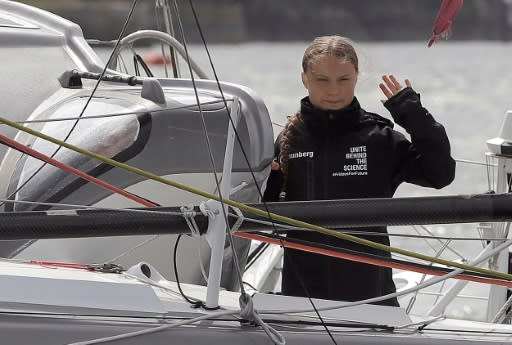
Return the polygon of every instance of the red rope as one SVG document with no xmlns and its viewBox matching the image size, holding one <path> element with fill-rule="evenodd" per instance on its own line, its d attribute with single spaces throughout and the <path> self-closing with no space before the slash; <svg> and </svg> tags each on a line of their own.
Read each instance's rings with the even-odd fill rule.
<svg viewBox="0 0 512 345">
<path fill-rule="evenodd" d="M 41 160 L 56 167 L 80 177 L 87 181 L 97 185 L 105 189 L 121 195 L 133 201 L 148 207 L 156 207 L 157 204 L 124 190 L 92 176 L 68 165 L 52 158 L 23 144 L 20 143 L 3 135 L 0 135 L 0 141 L 12 147 L 33 157 Z"/>
<path fill-rule="evenodd" d="M 294 249 L 312 253 L 320 254 L 332 257 L 358 262 L 364 263 L 376 266 L 392 268 L 416 272 L 429 275 L 440 276 L 447 274 L 434 268 L 421 267 L 374 258 L 367 257 L 360 255 L 340 252 L 323 248 L 296 243 L 282 239 L 271 238 L 255 234 L 239 232 L 235 232 L 235 236 L 267 243 L 280 245 L 286 248 Z M 463 280 L 487 284 L 499 285 L 503 286 L 512 287 L 512 281 L 508 281 L 492 278 L 475 276 L 466 274 L 460 274 L 453 277 L 453 278 Z"/>
<path fill-rule="evenodd" d="M 51 261 L 43 261 L 31 260 L 27 262 L 30 264 L 49 267 L 71 268 L 74 269 L 91 270 L 91 266 L 90 265 L 74 263 L 57 262 Z"/>
</svg>

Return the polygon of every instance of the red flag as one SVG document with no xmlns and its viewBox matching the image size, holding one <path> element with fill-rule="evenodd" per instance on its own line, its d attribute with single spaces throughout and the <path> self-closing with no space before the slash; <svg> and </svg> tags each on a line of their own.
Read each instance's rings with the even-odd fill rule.
<svg viewBox="0 0 512 345">
<path fill-rule="evenodd" d="M 463 4 L 463 0 L 443 0 L 435 21 L 433 28 L 433 34 L 428 43 L 429 48 L 434 42 L 440 38 L 447 38 L 450 32 L 452 21 L 457 14 L 461 8 Z"/>
</svg>

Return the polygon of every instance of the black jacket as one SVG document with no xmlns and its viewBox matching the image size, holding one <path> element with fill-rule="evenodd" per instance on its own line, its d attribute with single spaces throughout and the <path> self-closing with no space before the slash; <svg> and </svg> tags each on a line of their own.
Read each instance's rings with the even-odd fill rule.
<svg viewBox="0 0 512 345">
<path fill-rule="evenodd" d="M 411 137 L 412 143 L 402 134 L 394 130 L 392 122 L 378 115 L 363 111 L 355 97 L 348 107 L 335 111 L 324 111 L 313 106 L 307 97 L 301 101 L 302 122 L 298 126 L 288 157 L 288 175 L 285 189 L 287 201 L 391 197 L 402 182 L 408 182 L 428 187 L 441 188 L 452 182 L 455 171 L 455 163 L 450 154 L 450 145 L 444 129 L 421 104 L 419 96 L 409 86 L 383 104 L 391 113 L 395 122 L 405 128 Z M 383 295 L 395 291 L 390 269 L 384 269 L 374 266 L 336 259 L 320 255 L 285 249 L 283 273 L 283 293 L 287 295 L 306 296 L 301 280 L 311 297 L 338 300 L 359 300 Z M 296 231 L 288 233 L 288 237 L 342 247 L 363 252 L 368 252 L 389 257 L 388 253 L 317 233 Z M 277 201 L 283 182 L 283 174 L 279 171 L 271 171 L 264 197 L 265 201 Z M 373 237 L 366 238 L 389 245 L 388 237 Z M 364 229 L 386 233 L 386 228 Z M 397 305 L 396 299 L 383 304 Z M 281 149 L 276 144 L 276 158 Z"/>
</svg>

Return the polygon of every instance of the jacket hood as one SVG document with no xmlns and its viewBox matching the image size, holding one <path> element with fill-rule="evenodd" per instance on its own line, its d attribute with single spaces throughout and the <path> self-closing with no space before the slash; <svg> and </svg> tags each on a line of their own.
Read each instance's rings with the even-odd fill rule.
<svg viewBox="0 0 512 345">
<path fill-rule="evenodd" d="M 354 97 L 351 103 L 344 108 L 336 110 L 327 110 L 321 109 L 312 104 L 308 96 L 301 100 L 301 114 L 304 122 L 307 127 L 315 132 L 322 132 L 327 133 L 335 130 L 336 132 L 341 133 L 357 129 L 367 126 L 376 125 L 393 127 L 393 122 L 379 115 L 367 112 L 362 109 L 356 97 Z"/>
</svg>

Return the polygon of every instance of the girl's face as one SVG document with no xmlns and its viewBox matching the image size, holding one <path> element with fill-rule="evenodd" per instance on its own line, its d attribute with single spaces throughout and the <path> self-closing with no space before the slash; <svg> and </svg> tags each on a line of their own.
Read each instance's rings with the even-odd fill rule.
<svg viewBox="0 0 512 345">
<path fill-rule="evenodd" d="M 353 100 L 355 88 L 357 80 L 357 73 L 353 64 L 342 58 L 327 55 L 316 60 L 310 62 L 307 71 L 302 73 L 302 80 L 309 93 L 309 98 L 312 104 L 321 109 L 326 110 L 339 110 L 349 105 Z"/>
</svg>

